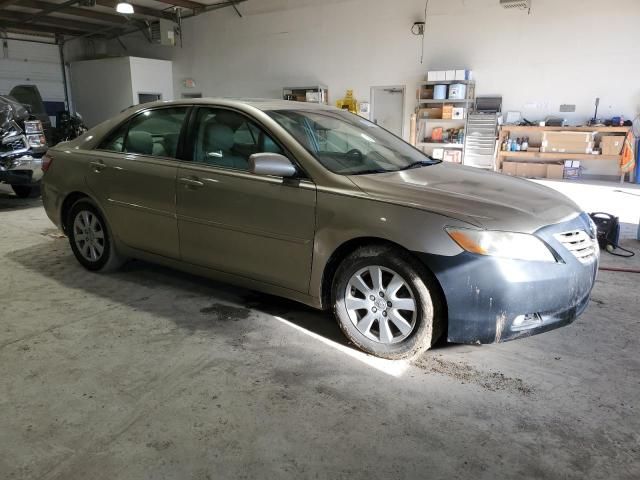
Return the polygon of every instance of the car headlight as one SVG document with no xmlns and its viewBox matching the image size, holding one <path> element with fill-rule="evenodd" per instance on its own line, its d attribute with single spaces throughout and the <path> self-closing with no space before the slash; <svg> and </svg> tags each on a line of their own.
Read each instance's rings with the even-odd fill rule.
<svg viewBox="0 0 640 480">
<path fill-rule="evenodd" d="M 481 255 L 495 256 L 505 258 L 522 260 L 552 262 L 556 262 L 555 256 L 543 241 L 533 235 L 521 233 L 479 230 L 460 228 L 446 228 L 447 233 L 460 247 L 469 252 Z"/>
</svg>

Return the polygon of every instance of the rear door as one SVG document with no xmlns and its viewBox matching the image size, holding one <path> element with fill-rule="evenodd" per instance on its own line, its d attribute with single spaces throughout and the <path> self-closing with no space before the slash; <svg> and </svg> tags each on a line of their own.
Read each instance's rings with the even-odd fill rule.
<svg viewBox="0 0 640 480">
<path fill-rule="evenodd" d="M 194 115 L 188 143 L 192 145 L 189 162 L 185 161 L 179 168 L 177 186 L 177 209 L 181 254 L 184 261 L 303 292 L 308 292 L 315 224 L 316 192 L 315 184 L 308 179 L 284 179 L 280 177 L 254 175 L 248 171 L 248 159 L 251 154 L 261 152 L 285 153 L 269 134 L 253 120 L 243 114 L 229 110 L 200 107 Z"/>
<path fill-rule="evenodd" d="M 87 183 L 105 211 L 109 223 L 116 236 L 128 246 L 155 254 L 179 259 L 179 248 L 175 205 L 178 144 L 181 132 L 189 107 L 165 107 L 145 111 L 135 116 L 110 134 L 98 148 L 90 153 Z"/>
</svg>

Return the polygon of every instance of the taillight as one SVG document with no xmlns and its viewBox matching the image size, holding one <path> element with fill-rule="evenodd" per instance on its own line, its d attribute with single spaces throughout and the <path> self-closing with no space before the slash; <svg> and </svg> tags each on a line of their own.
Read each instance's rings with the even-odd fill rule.
<svg viewBox="0 0 640 480">
<path fill-rule="evenodd" d="M 51 165 L 53 161 L 53 157 L 48 154 L 48 151 L 42 158 L 42 163 L 41 168 L 43 172 L 47 172 Z"/>
</svg>

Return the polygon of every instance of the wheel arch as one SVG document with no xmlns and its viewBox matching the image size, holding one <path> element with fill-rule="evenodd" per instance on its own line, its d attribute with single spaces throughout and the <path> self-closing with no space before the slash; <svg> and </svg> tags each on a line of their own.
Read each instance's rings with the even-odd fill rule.
<svg viewBox="0 0 640 480">
<path fill-rule="evenodd" d="M 448 310 L 446 297 L 440 283 L 428 266 L 409 250 L 397 243 L 383 238 L 366 236 L 353 238 L 342 243 L 333 251 L 325 265 L 322 276 L 321 287 L 321 306 L 324 310 L 331 308 L 331 287 L 337 270 L 342 261 L 350 254 L 357 249 L 364 246 L 368 246 L 381 245 L 400 250 L 413 260 L 424 272 L 432 278 L 433 282 L 438 289 L 437 293 L 443 303 L 442 319 L 445 333 L 448 325 L 447 314 Z"/>
<path fill-rule="evenodd" d="M 72 191 L 65 196 L 60 208 L 60 220 L 64 234 L 68 234 L 67 229 L 67 218 L 71 208 L 79 200 L 85 198 L 87 199 L 98 209 L 107 225 L 110 229 L 110 225 L 104 211 L 96 200 L 88 193 L 81 191 Z"/>
</svg>

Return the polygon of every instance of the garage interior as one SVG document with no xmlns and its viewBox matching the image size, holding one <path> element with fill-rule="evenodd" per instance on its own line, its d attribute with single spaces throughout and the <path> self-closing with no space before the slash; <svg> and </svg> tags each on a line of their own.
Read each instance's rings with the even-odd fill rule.
<svg viewBox="0 0 640 480">
<path fill-rule="evenodd" d="M 50 223 L 37 190 L 25 195 L 0 181 L 0 285 L 0 479 L 329 478 L 640 479 L 640 167 L 638 141 L 640 137 L 640 32 L 640 4 L 635 0 L 368 0 L 67 0 L 0 0 L 0 96 L 18 96 L 20 86 L 38 87 L 38 104 L 18 98 L 42 122 L 48 146 L 77 135 L 76 122 L 90 129 L 136 104 L 208 97 L 261 98 L 333 105 L 380 125 L 434 159 L 526 179 L 567 195 L 585 212 L 606 212 L 620 223 L 609 248 L 601 250 L 599 271 L 587 310 L 569 326 L 515 341 L 484 345 L 455 344 L 444 341 L 413 359 L 386 360 L 361 352 L 344 337 L 331 312 L 137 260 L 110 274 L 90 273 L 75 261 L 65 234 Z"/>
</svg>

